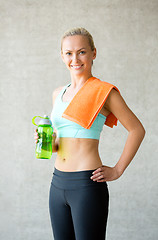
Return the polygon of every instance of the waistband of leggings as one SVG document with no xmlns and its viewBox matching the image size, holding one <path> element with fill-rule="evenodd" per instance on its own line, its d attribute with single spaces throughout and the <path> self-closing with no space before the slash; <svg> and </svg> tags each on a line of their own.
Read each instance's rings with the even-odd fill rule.
<svg viewBox="0 0 158 240">
<path fill-rule="evenodd" d="M 54 173 L 52 174 L 57 175 L 61 177 L 76 179 L 86 178 L 86 179 L 91 176 L 92 176 L 93 171 L 94 171 L 97 169 L 91 170 L 75 171 L 71 172 L 61 171 L 55 168 L 54 169 Z"/>
<path fill-rule="evenodd" d="M 54 169 L 53 177 L 52 182 L 52 184 L 59 188 L 66 189 L 76 189 L 81 187 L 92 186 L 103 186 L 107 185 L 106 182 L 98 182 L 94 181 L 91 179 L 89 178 L 92 176 L 92 172 L 97 169 L 91 170 L 77 171 L 71 172 L 67 172 L 61 171 L 55 168 Z"/>
</svg>

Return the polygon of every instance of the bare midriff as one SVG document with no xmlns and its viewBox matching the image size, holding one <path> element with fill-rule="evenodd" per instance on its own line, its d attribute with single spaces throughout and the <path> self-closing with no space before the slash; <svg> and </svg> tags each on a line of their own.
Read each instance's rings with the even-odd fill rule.
<svg viewBox="0 0 158 240">
<path fill-rule="evenodd" d="M 99 154 L 98 150 L 99 140 L 95 139 L 79 138 L 59 138 L 59 143 L 55 165 L 56 168 L 61 171 L 67 171 L 71 172 L 72 171 L 76 171 L 93 170 L 103 165 L 102 164 Z"/>
</svg>

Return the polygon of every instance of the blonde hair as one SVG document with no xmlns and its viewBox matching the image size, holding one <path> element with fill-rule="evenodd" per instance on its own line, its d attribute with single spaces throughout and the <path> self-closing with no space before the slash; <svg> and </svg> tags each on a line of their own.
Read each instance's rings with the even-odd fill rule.
<svg viewBox="0 0 158 240">
<path fill-rule="evenodd" d="M 78 28 L 74 28 L 70 29 L 64 33 L 63 37 L 62 35 L 61 44 L 61 52 L 62 50 L 62 44 L 64 39 L 69 36 L 79 35 L 86 36 L 88 38 L 89 44 L 91 48 L 92 52 L 95 48 L 95 47 L 92 35 L 84 28 L 80 27 Z"/>
</svg>

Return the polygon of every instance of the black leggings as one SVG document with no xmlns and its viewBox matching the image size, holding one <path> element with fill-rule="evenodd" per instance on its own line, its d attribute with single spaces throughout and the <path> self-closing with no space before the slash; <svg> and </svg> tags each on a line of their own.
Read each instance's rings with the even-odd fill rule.
<svg viewBox="0 0 158 240">
<path fill-rule="evenodd" d="M 105 240 L 106 229 L 108 213 L 109 194 L 106 182 L 95 182 L 90 179 L 94 170 L 90 170 L 73 172 L 66 172 L 60 171 L 55 168 L 54 174 L 50 188 L 49 205 L 51 222 L 54 236 L 54 240 Z"/>
</svg>

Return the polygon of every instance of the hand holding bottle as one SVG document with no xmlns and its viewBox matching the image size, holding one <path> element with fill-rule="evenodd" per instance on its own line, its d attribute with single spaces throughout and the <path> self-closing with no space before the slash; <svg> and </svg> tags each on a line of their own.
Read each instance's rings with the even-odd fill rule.
<svg viewBox="0 0 158 240">
<path fill-rule="evenodd" d="M 38 126 L 34 133 L 34 137 L 36 145 L 36 158 L 41 159 L 50 159 L 52 155 L 52 139 L 53 129 L 52 124 L 48 116 L 45 115 L 44 117 L 36 116 L 32 119 L 32 123 L 37 126 Z M 35 122 L 36 117 L 41 118 L 41 119 L 38 125 Z"/>
<path fill-rule="evenodd" d="M 57 137 L 56 133 L 54 132 L 52 135 L 52 148 L 53 148 L 52 151 L 52 152 L 56 152 L 57 150 L 57 146 L 55 142 Z M 34 135 L 35 144 L 37 144 L 39 137 L 37 128 L 36 130 L 35 128 Z M 54 149 L 53 147 L 54 146 Z"/>
</svg>

